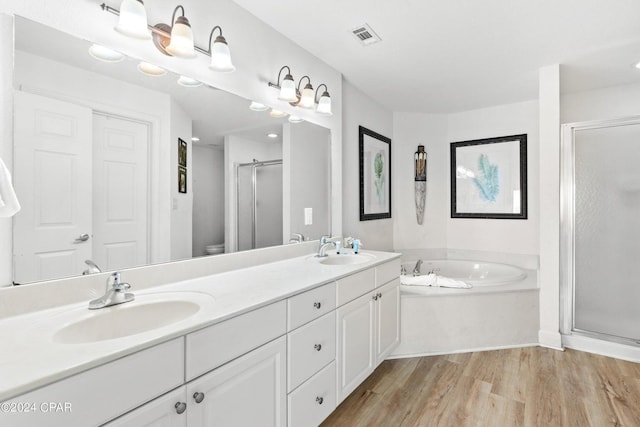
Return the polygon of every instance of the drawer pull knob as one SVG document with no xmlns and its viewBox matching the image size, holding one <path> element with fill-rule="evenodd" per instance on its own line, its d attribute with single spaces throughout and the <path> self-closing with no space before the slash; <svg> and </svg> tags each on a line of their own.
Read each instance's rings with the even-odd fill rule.
<svg viewBox="0 0 640 427">
<path fill-rule="evenodd" d="M 382 293 L 379 293 L 377 294 L 378 298 L 382 298 L 383 294 L 382 296 Z"/>
<path fill-rule="evenodd" d="M 320 351 L 321 351 L 322 347 L 322 345 L 320 344 L 315 344 L 314 347 L 315 350 Z"/>
<path fill-rule="evenodd" d="M 185 412 L 187 407 L 186 403 L 184 402 L 177 402 L 175 405 L 175 407 L 177 414 L 181 414 Z"/>
<path fill-rule="evenodd" d="M 373 295 L 373 297 L 372 297 L 374 301 L 377 301 L 378 299 L 378 295 L 376 294 L 377 295 Z"/>
<path fill-rule="evenodd" d="M 319 302 L 314 302 L 313 306 L 317 309 L 320 309 L 321 307 L 321 303 Z"/>
<path fill-rule="evenodd" d="M 323 397 L 316 397 L 316 402 L 320 405 L 322 405 L 324 401 Z"/>
<path fill-rule="evenodd" d="M 193 396 L 194 400 L 199 404 L 200 403 L 204 400 L 205 394 L 201 392 L 195 392 Z"/>
</svg>

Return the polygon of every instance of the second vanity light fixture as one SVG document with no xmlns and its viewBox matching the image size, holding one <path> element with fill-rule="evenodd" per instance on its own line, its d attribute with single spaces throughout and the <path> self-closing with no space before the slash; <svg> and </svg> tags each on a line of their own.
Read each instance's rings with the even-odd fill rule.
<svg viewBox="0 0 640 427">
<path fill-rule="evenodd" d="M 279 94 L 278 99 L 288 102 L 293 106 L 309 109 L 316 107 L 316 113 L 320 115 L 332 116 L 331 99 L 326 84 L 320 84 L 314 94 L 310 77 L 306 75 L 300 79 L 296 88 L 294 79 L 291 73 L 290 67 L 285 65 L 279 70 L 277 83 L 268 82 L 269 87 L 273 87 L 279 90 Z M 325 88 L 318 100 L 318 93 L 321 87 Z M 306 84 L 302 90 L 300 90 L 302 83 L 306 78 Z M 282 73 L 286 68 L 286 73 L 281 82 Z"/>
<path fill-rule="evenodd" d="M 120 11 L 105 4 L 100 4 L 103 10 L 119 16 L 119 20 L 114 30 L 128 37 L 139 39 L 148 39 L 152 37 L 154 44 L 162 54 L 182 58 L 195 58 L 197 52 L 211 57 L 210 69 L 219 72 L 231 72 L 235 70 L 231 60 L 230 50 L 226 41 L 222 34 L 222 28 L 218 26 L 213 27 L 210 34 L 208 48 L 205 50 L 195 45 L 193 34 L 189 20 L 185 15 L 185 8 L 181 5 L 176 6 L 172 15 L 171 25 L 160 23 L 153 26 L 148 26 L 146 11 L 142 0 L 122 0 Z M 212 44 L 213 34 L 217 29 L 220 33 Z M 176 18 L 177 11 L 181 14 Z"/>
</svg>

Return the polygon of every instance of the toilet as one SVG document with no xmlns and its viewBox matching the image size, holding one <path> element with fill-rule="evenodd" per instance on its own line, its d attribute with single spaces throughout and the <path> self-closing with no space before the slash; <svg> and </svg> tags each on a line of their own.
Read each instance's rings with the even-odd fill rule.
<svg viewBox="0 0 640 427">
<path fill-rule="evenodd" d="M 225 247 L 224 243 L 220 243 L 218 244 L 210 245 L 206 246 L 205 250 L 208 255 L 213 255 L 220 254 L 224 253 L 224 249 Z"/>
</svg>

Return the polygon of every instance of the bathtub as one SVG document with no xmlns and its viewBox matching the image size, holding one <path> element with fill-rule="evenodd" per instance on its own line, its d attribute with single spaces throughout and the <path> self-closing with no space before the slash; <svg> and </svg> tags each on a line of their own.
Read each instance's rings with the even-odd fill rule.
<svg viewBox="0 0 640 427">
<path fill-rule="evenodd" d="M 474 287 L 468 289 L 401 285 L 401 343 L 390 357 L 411 357 L 537 345 L 539 324 L 539 300 L 537 280 L 537 271 L 506 264 L 482 261 L 451 259 L 424 259 L 419 273 L 426 274 L 435 270 L 436 274 L 469 283 Z M 402 265 L 408 274 L 412 273 L 417 260 L 407 259 Z"/>
</svg>

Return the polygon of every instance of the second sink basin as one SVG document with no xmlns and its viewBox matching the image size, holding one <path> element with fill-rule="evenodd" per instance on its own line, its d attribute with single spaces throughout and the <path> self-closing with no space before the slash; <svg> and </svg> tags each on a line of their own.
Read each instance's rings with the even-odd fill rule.
<svg viewBox="0 0 640 427">
<path fill-rule="evenodd" d="M 360 253 L 358 254 L 338 254 L 328 255 L 327 257 L 319 259 L 319 263 L 327 265 L 355 265 L 365 263 L 371 261 L 375 258 L 374 256 L 369 254 Z"/>
<path fill-rule="evenodd" d="M 125 337 L 142 333 L 177 323 L 190 318 L 199 312 L 204 304 L 208 305 L 214 301 L 210 295 L 194 292 L 159 292 L 161 293 L 136 295 L 135 301 L 97 310 L 79 309 L 63 315 L 66 321 L 64 326 L 56 331 L 52 338 L 54 342 L 66 344 L 77 344 L 95 342 Z"/>
</svg>

